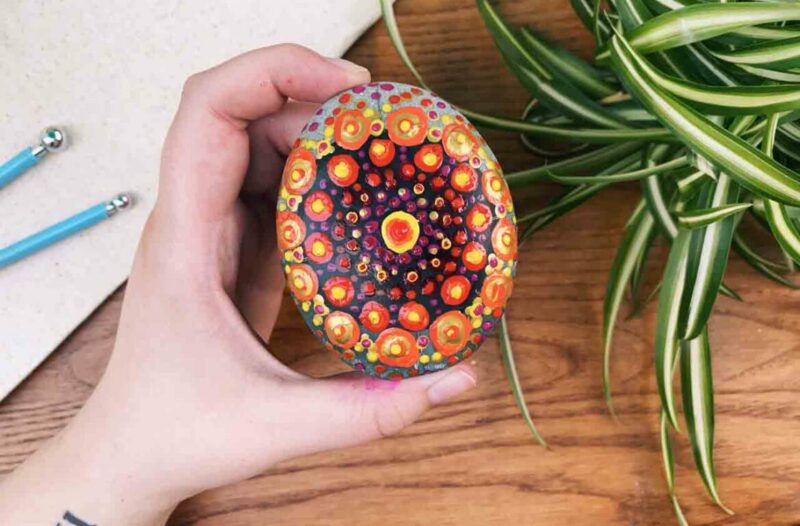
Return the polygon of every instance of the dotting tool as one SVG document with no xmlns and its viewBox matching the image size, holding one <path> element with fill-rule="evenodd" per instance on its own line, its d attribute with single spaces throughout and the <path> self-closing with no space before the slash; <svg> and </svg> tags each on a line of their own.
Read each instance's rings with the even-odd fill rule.
<svg viewBox="0 0 800 526">
<path fill-rule="evenodd" d="M 39 144 L 31 147 L 26 148 L 0 166 L 0 188 L 4 187 L 31 168 L 39 163 L 39 161 L 49 153 L 60 151 L 66 148 L 66 134 L 62 129 L 51 127 L 44 130 L 41 135 Z"/>
<path fill-rule="evenodd" d="M 15 243 L 5 248 L 0 249 L 0 269 L 18 261 L 23 258 L 58 242 L 76 233 L 86 229 L 114 215 L 121 209 L 128 207 L 131 201 L 127 194 L 119 194 L 110 200 L 95 205 L 79 213 Z"/>
</svg>

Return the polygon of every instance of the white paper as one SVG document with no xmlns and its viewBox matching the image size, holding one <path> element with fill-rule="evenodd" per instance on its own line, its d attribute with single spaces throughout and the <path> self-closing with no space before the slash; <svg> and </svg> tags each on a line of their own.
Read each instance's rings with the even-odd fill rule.
<svg viewBox="0 0 800 526">
<path fill-rule="evenodd" d="M 373 0 L 243 0 L 141 1 L 77 0 L 45 2 L 25 1 L 5 3 L 0 21 L 0 160 L 4 161 L 23 148 L 36 142 L 39 130 L 54 123 L 67 128 L 71 141 L 68 151 L 48 156 L 34 169 L 0 191 L 0 246 L 4 246 L 125 190 L 134 193 L 136 205 L 113 218 L 59 244 L 0 271 L 0 400 L 4 397 L 126 279 L 140 231 L 154 201 L 161 144 L 178 101 L 183 80 L 193 72 L 205 69 L 247 50 L 281 42 L 296 42 L 329 56 L 340 56 L 379 16 L 378 3 Z"/>
</svg>

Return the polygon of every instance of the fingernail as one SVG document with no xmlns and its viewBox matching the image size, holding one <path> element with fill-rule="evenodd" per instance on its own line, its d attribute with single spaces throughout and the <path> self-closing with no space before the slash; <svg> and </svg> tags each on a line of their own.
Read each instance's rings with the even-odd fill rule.
<svg viewBox="0 0 800 526">
<path fill-rule="evenodd" d="M 476 385 L 476 378 L 468 372 L 460 369 L 454 369 L 427 389 L 427 395 L 431 404 L 435 405 L 443 403 L 463 393 L 472 388 Z"/>
<path fill-rule="evenodd" d="M 370 72 L 362 66 L 341 58 L 335 57 L 328 57 L 326 60 L 347 72 L 347 74 L 354 77 L 367 79 L 364 81 L 368 81 L 370 77 Z"/>
</svg>

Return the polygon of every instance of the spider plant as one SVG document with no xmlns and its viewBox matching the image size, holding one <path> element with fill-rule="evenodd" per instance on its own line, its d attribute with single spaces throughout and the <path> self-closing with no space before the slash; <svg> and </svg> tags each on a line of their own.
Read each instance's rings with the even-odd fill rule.
<svg viewBox="0 0 800 526">
<path fill-rule="evenodd" d="M 679 372 L 685 425 L 697 469 L 712 500 L 730 514 L 720 499 L 714 468 L 714 406 L 708 321 L 719 293 L 740 299 L 723 281 L 731 248 L 756 271 L 777 282 L 796 288 L 786 275 L 800 259 L 800 172 L 800 111 L 800 4 L 770 1 L 680 0 L 570 0 L 574 11 L 594 37 L 597 51 L 592 65 L 542 36 L 533 28 L 510 25 L 488 0 L 476 0 L 477 8 L 506 65 L 532 97 L 519 118 L 495 116 L 459 108 L 473 123 L 520 135 L 524 145 L 546 163 L 505 175 L 512 189 L 550 181 L 563 186 L 563 192 L 546 207 L 519 215 L 518 226 L 523 241 L 613 184 L 636 182 L 642 194 L 626 225 L 609 275 L 603 310 L 602 347 L 604 396 L 613 414 L 610 372 L 613 332 L 625 295 L 630 295 L 636 312 L 652 297 L 658 297 L 654 352 L 656 379 L 661 405 L 661 442 L 668 492 L 679 523 L 687 524 L 675 495 L 671 435 L 680 428 L 673 378 Z M 753 247 L 738 227 L 746 214 L 771 235 L 784 254 L 783 261 L 773 261 Z M 643 274 L 650 250 L 660 237 L 669 244 L 669 253 L 659 286 L 649 295 L 643 293 Z M 506 320 L 501 325 L 501 349 L 516 402 L 535 437 L 544 444 L 528 412 L 514 366 Z M 389 0 L 380 0 L 388 32 L 400 56 L 421 85 L 426 85 L 404 48 Z M 554 153 L 536 145 L 541 140 L 566 144 L 566 148 Z"/>
</svg>

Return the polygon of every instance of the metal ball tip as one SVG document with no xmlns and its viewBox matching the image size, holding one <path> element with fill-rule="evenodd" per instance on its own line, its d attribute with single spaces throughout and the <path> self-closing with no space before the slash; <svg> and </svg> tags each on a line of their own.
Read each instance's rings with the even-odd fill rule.
<svg viewBox="0 0 800 526">
<path fill-rule="evenodd" d="M 108 214 L 111 215 L 117 212 L 118 210 L 126 208 L 131 205 L 131 197 L 127 194 L 123 193 L 114 197 L 106 203 L 106 209 Z"/>
<path fill-rule="evenodd" d="M 40 133 L 40 145 L 48 152 L 55 152 L 63 150 L 67 147 L 67 136 L 64 130 L 56 127 L 48 127 Z"/>
</svg>

